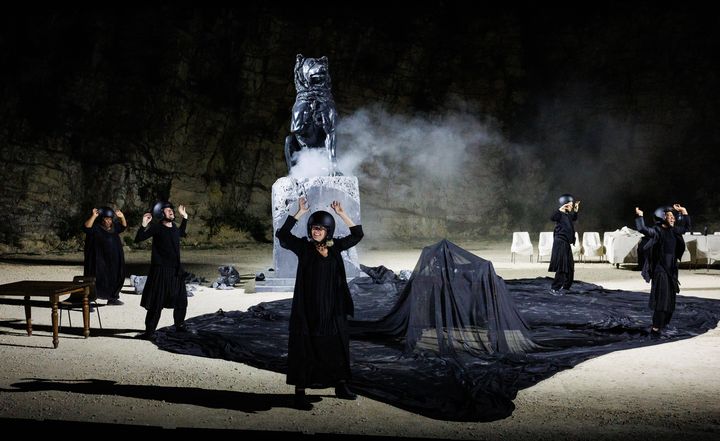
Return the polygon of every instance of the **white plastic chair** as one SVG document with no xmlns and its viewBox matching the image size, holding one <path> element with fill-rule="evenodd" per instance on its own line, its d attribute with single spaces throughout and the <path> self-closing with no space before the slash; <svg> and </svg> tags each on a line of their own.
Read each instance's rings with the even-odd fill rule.
<svg viewBox="0 0 720 441">
<path fill-rule="evenodd" d="M 605 253 L 604 253 L 602 244 L 600 240 L 600 236 L 598 232 L 584 232 L 582 238 L 582 254 L 585 260 L 589 257 L 599 257 L 601 262 Z"/>
<path fill-rule="evenodd" d="M 698 251 L 698 239 L 701 239 L 701 237 L 687 233 L 686 232 L 683 236 L 685 247 L 685 249 L 680 259 L 680 263 L 689 263 L 690 268 L 692 269 L 693 265 L 697 265 Z"/>
<path fill-rule="evenodd" d="M 710 265 L 715 261 L 720 260 L 720 238 L 715 237 L 715 235 L 710 235 L 708 236 L 702 236 L 697 238 L 697 256 L 696 260 L 704 260 L 706 263 L 706 269 L 709 270 Z"/>
<path fill-rule="evenodd" d="M 553 232 L 540 232 L 539 235 L 538 249 L 538 253 L 537 262 L 541 261 L 542 256 L 551 256 L 552 249 L 554 238 Z"/>
<path fill-rule="evenodd" d="M 524 255 L 530 256 L 530 262 L 532 262 L 532 257 L 534 253 L 534 249 L 528 232 L 513 232 L 513 236 L 511 248 L 511 262 L 515 262 L 515 254 Z"/>
<path fill-rule="evenodd" d="M 613 242 L 615 238 L 615 232 L 604 232 L 602 240 L 604 255 L 605 260 L 609 263 L 612 259 Z"/>
<path fill-rule="evenodd" d="M 582 245 L 579 239 L 579 236 L 577 232 L 575 234 L 575 244 L 571 245 L 571 249 L 573 256 L 574 261 L 579 261 L 581 257 L 582 247 Z"/>
</svg>

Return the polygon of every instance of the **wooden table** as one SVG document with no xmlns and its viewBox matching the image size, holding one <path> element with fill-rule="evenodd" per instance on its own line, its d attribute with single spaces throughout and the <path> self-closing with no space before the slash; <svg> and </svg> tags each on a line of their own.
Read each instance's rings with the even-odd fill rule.
<svg viewBox="0 0 720 441">
<path fill-rule="evenodd" d="M 24 305 L 27 325 L 27 332 L 30 337 L 32 333 L 31 306 L 50 307 L 53 332 L 53 345 L 56 349 L 59 343 L 58 332 L 58 305 L 61 296 L 77 293 L 84 295 L 82 304 L 84 328 L 83 333 L 86 339 L 89 335 L 89 298 L 92 282 L 52 281 L 41 281 L 27 280 L 0 285 L 0 296 L 7 296 L 0 299 L 1 304 L 11 304 Z M 32 300 L 33 297 L 44 298 L 48 300 Z M 23 297 L 23 299 L 14 299 L 9 297 Z"/>
</svg>

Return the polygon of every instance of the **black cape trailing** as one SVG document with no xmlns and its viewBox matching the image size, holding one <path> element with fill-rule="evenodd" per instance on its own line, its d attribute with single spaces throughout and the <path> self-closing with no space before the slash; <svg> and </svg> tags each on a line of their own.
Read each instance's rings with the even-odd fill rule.
<svg viewBox="0 0 720 441">
<path fill-rule="evenodd" d="M 659 339 L 648 333 L 652 312 L 647 308 L 648 294 L 606 289 L 589 283 L 575 282 L 572 293 L 557 297 L 547 292 L 548 278 L 503 281 L 494 271 L 492 264 L 446 241 L 425 248 L 411 277 L 404 281 L 382 266 L 365 270 L 373 277 L 357 277 L 349 285 L 355 309 L 350 345 L 352 379 L 349 384 L 354 391 L 371 398 L 433 418 L 457 421 L 489 421 L 504 418 L 512 414 L 517 392 L 588 359 L 614 351 L 662 343 L 695 336 L 717 326 L 720 315 L 720 301 L 678 296 L 673 323 Z M 287 373 L 287 346 L 291 299 L 257 304 L 246 311 L 219 312 L 191 318 L 187 322 L 189 333 L 177 333 L 168 328 L 158 330 L 156 344 L 163 349 L 179 353 L 226 359 L 281 373 Z"/>
</svg>

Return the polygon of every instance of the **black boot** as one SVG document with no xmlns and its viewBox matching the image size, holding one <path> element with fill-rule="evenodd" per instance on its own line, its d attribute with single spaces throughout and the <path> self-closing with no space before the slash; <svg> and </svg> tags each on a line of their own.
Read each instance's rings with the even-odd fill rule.
<svg viewBox="0 0 720 441">
<path fill-rule="evenodd" d="M 345 381 L 338 383 L 335 389 L 335 393 L 337 398 L 341 399 L 350 400 L 355 400 L 358 396 L 350 390 Z"/>
<path fill-rule="evenodd" d="M 661 337 L 662 336 L 661 329 L 655 327 L 651 327 L 650 333 L 650 337 L 653 339 L 657 339 Z"/>
<path fill-rule="evenodd" d="M 313 406 L 308 399 L 305 393 L 305 389 L 296 389 L 294 399 L 294 407 L 299 410 L 309 411 L 313 409 Z"/>
</svg>

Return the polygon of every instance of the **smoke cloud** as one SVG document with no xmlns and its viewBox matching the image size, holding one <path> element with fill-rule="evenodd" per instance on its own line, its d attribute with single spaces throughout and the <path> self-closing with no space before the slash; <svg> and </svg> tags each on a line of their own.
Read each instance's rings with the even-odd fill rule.
<svg viewBox="0 0 720 441">
<path fill-rule="evenodd" d="M 485 120 L 468 112 L 455 111 L 442 114 L 412 116 L 392 114 L 379 106 L 361 109 L 341 120 L 338 131 L 338 161 L 341 172 L 358 176 L 363 196 L 364 219 L 373 219 L 376 233 L 384 236 L 451 237 L 457 235 L 501 234 L 511 219 L 505 191 L 513 191 L 505 185 L 508 178 L 504 176 L 510 160 L 518 170 L 532 169 L 533 162 L 528 154 L 520 155 L 519 147 L 509 143 L 495 127 L 491 120 Z"/>
<path fill-rule="evenodd" d="M 303 149 L 295 153 L 296 164 L 291 169 L 289 176 L 296 179 L 307 178 L 318 176 L 329 175 L 331 170 L 331 164 L 326 149 L 303 148 Z"/>
<path fill-rule="evenodd" d="M 608 231 L 630 224 L 633 214 L 619 200 L 633 198 L 638 190 L 637 179 L 649 158 L 647 145 L 650 141 L 641 128 L 605 114 L 583 115 L 571 103 L 564 107 L 557 100 L 553 108 L 541 114 L 531 132 L 538 136 L 538 142 L 523 144 L 510 142 L 500 131 L 494 121 L 465 110 L 414 116 L 392 114 L 380 106 L 367 107 L 341 118 L 338 125 L 337 158 L 340 171 L 344 174 L 357 176 L 360 184 L 364 225 L 371 225 L 372 235 L 382 237 L 414 237 L 427 241 L 444 237 L 504 237 L 511 231 L 550 231 L 552 227 L 549 217 L 556 208 L 556 198 L 563 193 L 571 193 L 583 201 L 578 231 Z M 294 177 L 316 176 L 330 169 L 324 148 L 301 152 L 300 161 L 290 174 Z"/>
</svg>

